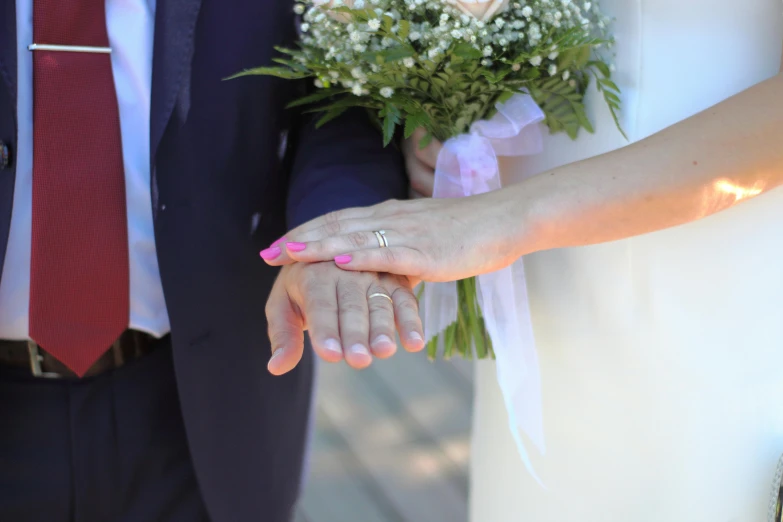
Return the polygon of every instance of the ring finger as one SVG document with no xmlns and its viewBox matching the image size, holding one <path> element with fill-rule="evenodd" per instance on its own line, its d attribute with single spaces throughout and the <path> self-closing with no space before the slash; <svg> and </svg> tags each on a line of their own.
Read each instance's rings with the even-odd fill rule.
<svg viewBox="0 0 783 522">
<path fill-rule="evenodd" d="M 391 356 L 396 352 L 397 346 L 395 340 L 395 319 L 393 302 L 391 297 L 391 293 L 382 285 L 378 284 L 372 284 L 368 291 L 368 303 L 370 314 L 370 328 L 369 337 L 371 350 L 376 357 L 383 358 L 387 358 Z"/>
</svg>

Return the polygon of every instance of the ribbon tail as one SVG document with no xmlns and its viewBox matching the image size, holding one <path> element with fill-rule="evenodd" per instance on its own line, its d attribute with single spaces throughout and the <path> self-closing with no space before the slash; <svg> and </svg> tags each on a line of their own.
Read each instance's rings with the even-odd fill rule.
<svg viewBox="0 0 783 522">
<path fill-rule="evenodd" d="M 421 309 L 425 338 L 425 342 L 429 343 L 435 336 L 444 332 L 449 325 L 457 320 L 458 293 L 456 282 L 446 283 L 424 283 L 423 305 Z M 443 342 L 442 336 L 438 343 L 438 352 L 442 354 Z"/>
<path fill-rule="evenodd" d="M 510 267 L 478 277 L 480 302 L 487 329 L 491 337 L 495 354 L 498 380 L 509 417 L 509 424 L 520 455 L 528 471 L 543 488 L 543 484 L 536 473 L 521 437 L 520 431 L 526 434 L 542 455 L 545 451 L 540 371 L 528 301 L 523 262 L 520 260 Z"/>
</svg>

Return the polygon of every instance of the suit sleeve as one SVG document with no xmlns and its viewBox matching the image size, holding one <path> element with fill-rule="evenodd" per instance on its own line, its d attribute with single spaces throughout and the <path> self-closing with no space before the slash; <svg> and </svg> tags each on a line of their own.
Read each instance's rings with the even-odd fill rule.
<svg viewBox="0 0 783 522">
<path fill-rule="evenodd" d="M 373 126 L 365 112 L 357 109 L 348 112 L 317 130 L 311 121 L 300 129 L 290 174 L 287 201 L 287 224 L 290 229 L 328 212 L 345 208 L 368 206 L 391 199 L 406 197 L 407 181 L 402 156 L 398 147 L 393 143 L 384 148 L 380 132 Z"/>
</svg>

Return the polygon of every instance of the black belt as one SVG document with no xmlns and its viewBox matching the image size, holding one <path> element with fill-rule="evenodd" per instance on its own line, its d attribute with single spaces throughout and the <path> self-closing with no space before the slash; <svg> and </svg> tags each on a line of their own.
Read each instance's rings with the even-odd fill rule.
<svg viewBox="0 0 783 522">
<path fill-rule="evenodd" d="M 0 340 L 0 366 L 29 369 L 31 375 L 40 377 L 63 378 L 78 378 L 76 374 L 32 341 Z M 140 331 L 127 329 L 120 337 L 94 365 L 86 372 L 85 377 L 98 375 L 121 367 L 130 361 L 140 358 L 156 349 L 160 345 L 162 340 Z"/>
</svg>

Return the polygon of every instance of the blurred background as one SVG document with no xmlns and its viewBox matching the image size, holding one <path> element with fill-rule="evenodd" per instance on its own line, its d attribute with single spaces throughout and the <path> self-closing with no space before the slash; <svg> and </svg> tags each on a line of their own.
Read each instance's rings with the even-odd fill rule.
<svg viewBox="0 0 783 522">
<path fill-rule="evenodd" d="M 295 522 L 467 522 L 467 510 L 469 440 L 472 400 L 472 363 L 460 360 L 429 362 L 424 353 L 412 354 L 400 350 L 391 360 L 375 360 L 369 369 L 361 371 L 351 370 L 347 365 L 320 363 L 318 373 L 316 424 L 310 464 L 310 472 Z"/>
</svg>

